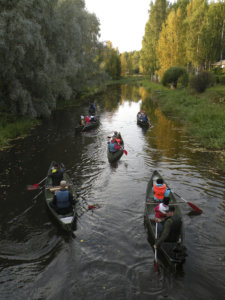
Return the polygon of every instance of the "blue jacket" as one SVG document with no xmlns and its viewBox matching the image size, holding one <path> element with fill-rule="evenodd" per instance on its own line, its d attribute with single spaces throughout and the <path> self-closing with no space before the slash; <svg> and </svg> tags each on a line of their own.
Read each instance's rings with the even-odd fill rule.
<svg viewBox="0 0 225 300">
<path fill-rule="evenodd" d="M 109 147 L 109 151 L 112 152 L 116 152 L 115 145 L 115 143 L 110 142 Z"/>
<path fill-rule="evenodd" d="M 58 191 L 57 191 L 55 195 L 56 197 L 56 206 L 59 208 L 66 208 L 71 206 L 71 203 L 69 197 L 70 199 L 69 191 L 67 190 L 60 190 Z"/>
</svg>

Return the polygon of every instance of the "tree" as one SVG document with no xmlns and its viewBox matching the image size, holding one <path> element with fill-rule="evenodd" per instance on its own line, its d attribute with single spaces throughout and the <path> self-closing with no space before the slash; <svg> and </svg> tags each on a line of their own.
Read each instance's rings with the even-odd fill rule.
<svg viewBox="0 0 225 300">
<path fill-rule="evenodd" d="M 187 28 L 186 33 L 186 54 L 188 62 L 192 64 L 196 70 L 198 72 L 200 68 L 204 61 L 204 54 L 203 31 L 203 23 L 205 15 L 207 12 L 208 8 L 207 1 L 205 0 L 192 0 L 187 6 L 186 10 L 187 10 L 186 24 Z"/>
<path fill-rule="evenodd" d="M 1 2 L 0 21 L 0 106 L 7 112 L 17 115 L 24 115 L 34 117 L 38 117 L 49 116 L 51 112 L 55 107 L 57 102 L 60 98 L 66 101 L 83 89 L 87 85 L 101 77 L 99 66 L 98 56 L 100 47 L 98 40 L 99 32 L 99 23 L 95 15 L 88 13 L 85 8 L 85 4 L 83 0 L 19 0 L 15 1 L 5 1 Z"/>
<path fill-rule="evenodd" d="M 166 0 L 156 0 L 154 5 L 152 1 L 150 5 L 150 10 L 149 19 L 145 27 L 145 33 L 142 41 L 141 58 L 141 64 L 143 68 L 144 73 L 150 75 L 152 79 L 159 66 L 157 56 L 157 50 L 156 52 L 160 32 L 162 27 L 162 25 L 166 18 L 167 12 L 168 4 Z"/>
<path fill-rule="evenodd" d="M 158 73 L 161 77 L 167 69 L 172 66 L 185 66 L 186 62 L 185 53 L 184 40 L 185 42 L 184 28 L 180 8 L 178 8 L 177 11 L 171 10 L 164 24 L 163 24 L 158 43 L 157 52 L 158 59 L 160 67 Z"/>
<path fill-rule="evenodd" d="M 175 88 L 177 87 L 178 80 L 180 80 L 180 81 L 183 86 L 187 86 L 188 84 L 188 76 L 187 72 L 184 68 L 180 67 L 170 67 L 169 69 L 164 72 L 162 79 L 162 83 L 164 86 L 171 85 Z"/>
</svg>

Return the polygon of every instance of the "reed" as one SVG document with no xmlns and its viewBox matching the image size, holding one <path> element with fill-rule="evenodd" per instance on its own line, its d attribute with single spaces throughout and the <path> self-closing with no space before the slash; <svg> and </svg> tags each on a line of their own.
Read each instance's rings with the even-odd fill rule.
<svg viewBox="0 0 225 300">
<path fill-rule="evenodd" d="M 14 139 L 18 137 L 22 137 L 23 136 L 28 132 L 36 125 L 40 122 L 37 120 L 26 118 L 21 118 L 17 120 L 13 120 L 11 117 L 7 117 L 3 115 L 0 119 L 0 148 L 2 148 L 8 145 L 10 141 L 10 140 Z"/>
</svg>

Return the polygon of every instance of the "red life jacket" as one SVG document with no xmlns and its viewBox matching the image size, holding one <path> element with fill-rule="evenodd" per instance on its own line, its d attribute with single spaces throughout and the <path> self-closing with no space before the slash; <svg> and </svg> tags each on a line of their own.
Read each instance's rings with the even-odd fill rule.
<svg viewBox="0 0 225 300">
<path fill-rule="evenodd" d="M 167 216 L 166 211 L 168 208 L 168 206 L 163 204 L 164 203 L 161 203 L 154 208 L 155 213 L 155 217 L 161 219 L 165 218 Z"/>
<path fill-rule="evenodd" d="M 166 184 L 160 185 L 162 186 L 158 186 L 155 184 L 153 184 L 153 187 L 154 197 L 158 199 L 159 200 L 163 200 L 164 198 L 164 194 L 166 190 Z"/>
</svg>

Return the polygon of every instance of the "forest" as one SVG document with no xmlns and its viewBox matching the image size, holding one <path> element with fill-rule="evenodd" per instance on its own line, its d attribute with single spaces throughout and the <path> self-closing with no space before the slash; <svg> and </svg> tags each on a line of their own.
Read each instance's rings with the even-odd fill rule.
<svg viewBox="0 0 225 300">
<path fill-rule="evenodd" d="M 189 74 L 194 74 L 204 71 L 215 71 L 218 83 L 224 83 L 224 68 L 213 68 L 213 64 L 224 59 L 225 55 L 225 39 L 224 35 L 225 19 L 225 2 L 221 0 L 209 3 L 205 0 L 179 0 L 173 4 L 165 0 L 156 0 L 150 3 L 149 16 L 142 42 L 142 49 L 138 51 L 119 53 L 118 49 L 115 49 L 110 41 L 100 42 L 100 24 L 96 15 L 89 13 L 86 9 L 84 0 L 11 0 L 1 1 L 0 18 L 0 98 L 1 120 L 5 116 L 9 116 L 36 118 L 49 117 L 59 101 L 67 102 L 71 100 L 76 101 L 76 97 L 84 91 L 96 86 L 102 86 L 109 79 L 117 80 L 122 76 L 137 74 L 147 75 L 151 80 L 160 81 L 166 70 L 171 67 L 176 66 L 185 68 Z"/>
<path fill-rule="evenodd" d="M 119 61 L 119 55 L 111 44 L 104 44 L 99 42 L 100 26 L 98 19 L 94 14 L 90 14 L 85 8 L 85 1 L 81 0 L 10 0 L 1 2 L 0 19 L 0 101 L 1 117 L 7 115 L 32 117 L 30 118 L 48 117 L 61 99 L 65 102 L 76 97 L 81 91 L 88 87 L 100 84 L 110 76 L 114 78 L 118 72 L 109 70 L 109 66 L 113 60 Z"/>
</svg>

